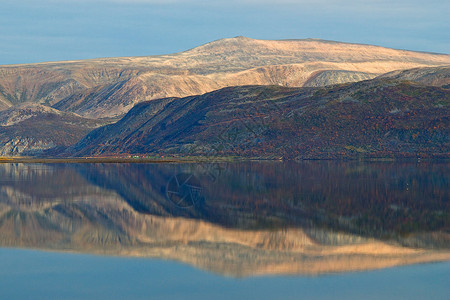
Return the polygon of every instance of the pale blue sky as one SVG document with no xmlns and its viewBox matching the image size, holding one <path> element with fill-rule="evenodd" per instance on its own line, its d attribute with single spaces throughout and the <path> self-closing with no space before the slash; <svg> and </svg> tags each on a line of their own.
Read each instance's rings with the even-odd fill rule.
<svg viewBox="0 0 450 300">
<path fill-rule="evenodd" d="M 318 38 L 349 42 L 372 44 L 394 48 L 445 53 L 450 53 L 450 1 L 446 0 L 346 0 L 230 0 L 226 1 L 174 0 L 0 0 L 0 64 L 7 64 L 120 56 L 138 56 L 179 52 L 217 39 L 241 35 L 261 39 L 273 39 Z"/>
</svg>

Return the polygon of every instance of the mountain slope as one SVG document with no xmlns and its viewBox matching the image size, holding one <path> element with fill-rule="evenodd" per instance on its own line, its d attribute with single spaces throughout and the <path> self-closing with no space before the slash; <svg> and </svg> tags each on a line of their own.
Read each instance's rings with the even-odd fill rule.
<svg viewBox="0 0 450 300">
<path fill-rule="evenodd" d="M 53 106 L 60 110 L 71 111 L 90 118 L 111 117 L 124 114 L 137 103 L 148 100 L 167 97 L 182 97 L 201 94 L 228 86 L 247 85 L 279 85 L 293 87 L 299 87 L 305 85 L 318 86 L 369 79 L 390 71 L 417 67 L 450 65 L 450 55 L 434 54 L 390 49 L 374 46 L 342 43 L 311 39 L 271 41 L 258 40 L 242 37 L 219 40 L 184 52 L 168 55 L 140 57 L 109 58 L 88 60 L 5 66 L 0 66 L 0 110 L 25 102 L 34 102 Z"/>
<path fill-rule="evenodd" d="M 62 112 L 46 106 L 35 104 L 26 104 L 17 107 L 13 107 L 4 111 L 0 111 L 0 155 L 5 156 L 32 155 L 36 155 L 41 153 L 45 150 L 51 149 L 57 147 L 66 147 L 74 144 L 93 129 L 108 123 L 107 121 L 92 120 L 81 117 L 72 113 Z"/>
<path fill-rule="evenodd" d="M 443 66 L 441 67 L 415 68 L 414 69 L 394 71 L 379 76 L 379 78 L 388 78 L 398 80 L 411 81 L 419 83 L 430 86 L 438 86 L 446 88 L 450 88 L 450 66 Z"/>
<path fill-rule="evenodd" d="M 449 113 L 450 91 L 442 88 L 425 86 L 409 82 L 378 79 L 324 88 L 286 88 L 271 86 L 230 87 L 202 95 L 179 99 L 169 98 L 141 103 L 134 108 L 119 122 L 95 130 L 65 153 L 77 156 L 162 153 L 166 154 L 256 157 L 294 159 L 360 157 L 448 157 L 450 148 Z"/>
</svg>

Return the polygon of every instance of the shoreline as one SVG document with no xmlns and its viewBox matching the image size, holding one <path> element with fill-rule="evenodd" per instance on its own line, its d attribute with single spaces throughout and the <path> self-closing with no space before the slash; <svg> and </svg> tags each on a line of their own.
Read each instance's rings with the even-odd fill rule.
<svg viewBox="0 0 450 300">
<path fill-rule="evenodd" d="M 66 158 L 46 158 L 24 157 L 0 157 L 0 164 L 7 163 L 89 163 L 213 163 L 236 162 L 253 162 L 257 161 L 274 162 L 286 162 L 291 161 L 295 162 L 316 161 L 329 161 L 352 162 L 426 162 L 434 162 L 449 163 L 450 159 L 446 158 L 364 158 L 346 158 L 326 159 L 322 158 L 314 159 L 290 160 L 284 160 L 280 158 L 262 158 L 240 157 L 184 157 L 150 158 L 141 158 L 101 157 L 88 157 Z"/>
</svg>

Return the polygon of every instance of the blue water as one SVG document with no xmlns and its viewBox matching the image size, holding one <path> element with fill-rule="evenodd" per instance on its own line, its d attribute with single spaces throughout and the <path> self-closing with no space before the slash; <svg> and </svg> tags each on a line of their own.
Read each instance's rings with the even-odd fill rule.
<svg viewBox="0 0 450 300">
<path fill-rule="evenodd" d="M 450 291 L 450 262 L 399 267 L 373 271 L 328 275 L 315 277 L 295 276 L 284 276 L 278 277 L 270 276 L 234 279 L 202 271 L 177 262 L 149 259 L 110 257 L 75 254 L 57 253 L 1 248 L 0 253 L 0 299 L 197 299 L 375 299 L 449 299 Z"/>
</svg>

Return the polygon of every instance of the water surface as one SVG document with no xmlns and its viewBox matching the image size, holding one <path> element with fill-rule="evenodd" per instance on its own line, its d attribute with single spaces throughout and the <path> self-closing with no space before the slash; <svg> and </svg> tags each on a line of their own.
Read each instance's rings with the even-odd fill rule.
<svg viewBox="0 0 450 300">
<path fill-rule="evenodd" d="M 29 298 L 27 293 L 41 293 L 56 298 L 80 298 L 107 295 L 125 299 L 127 293 L 135 298 L 146 298 L 151 294 L 159 298 L 179 297 L 183 293 L 190 297 L 206 298 L 218 293 L 226 299 L 235 295 L 270 299 L 275 294 L 294 298 L 301 290 L 310 298 L 323 298 L 334 290 L 342 297 L 360 298 L 367 289 L 379 298 L 386 294 L 413 299 L 431 291 L 436 298 L 449 293 L 445 280 L 449 274 L 450 245 L 449 224 L 449 163 L 338 162 L 326 161 L 297 163 L 266 162 L 181 164 L 0 164 L 0 270 L 0 289 L 9 295 L 16 293 L 22 298 Z M 28 282 L 27 289 L 16 290 L 22 280 Z M 44 250 L 49 252 L 37 252 L 18 248 Z"/>
<path fill-rule="evenodd" d="M 450 289 L 448 283 L 450 276 L 450 263 L 431 264 L 407 266 L 359 273 L 332 274 L 318 277 L 288 276 L 267 276 L 235 279 L 205 272 L 180 263 L 148 259 L 107 257 L 39 252 L 27 250 L 0 249 L 0 287 L 2 299 L 170 299 L 349 299 L 447 299 Z"/>
</svg>

